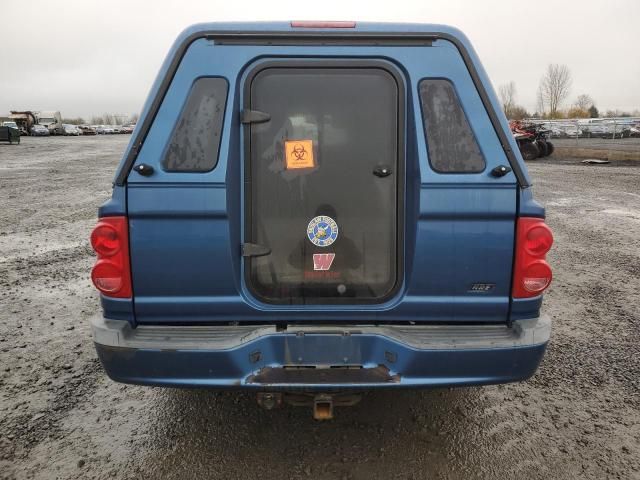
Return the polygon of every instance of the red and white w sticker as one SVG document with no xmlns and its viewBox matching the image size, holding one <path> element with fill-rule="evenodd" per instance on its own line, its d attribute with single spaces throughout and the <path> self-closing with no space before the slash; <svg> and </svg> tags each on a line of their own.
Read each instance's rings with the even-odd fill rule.
<svg viewBox="0 0 640 480">
<path fill-rule="evenodd" d="M 325 271 L 330 270 L 333 261 L 335 257 L 335 253 L 325 253 L 321 254 L 313 254 L 313 258 L 314 268 L 315 271 Z"/>
</svg>

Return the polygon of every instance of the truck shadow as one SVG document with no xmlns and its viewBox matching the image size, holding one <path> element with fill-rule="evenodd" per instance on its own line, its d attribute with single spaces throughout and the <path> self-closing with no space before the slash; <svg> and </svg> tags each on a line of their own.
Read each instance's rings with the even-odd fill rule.
<svg viewBox="0 0 640 480">
<path fill-rule="evenodd" d="M 451 460 L 461 454 L 461 435 L 479 429 L 473 413 L 473 409 L 482 409 L 486 401 L 479 388 L 416 391 L 368 392 L 357 406 L 336 408 L 334 420 L 320 422 L 313 420 L 311 408 L 287 406 L 267 412 L 257 405 L 255 394 L 198 390 L 159 390 L 149 424 L 143 470 L 163 478 L 212 478 L 246 478 L 250 476 L 277 478 L 311 477 L 316 478 L 391 478 L 411 476 L 413 472 L 425 474 L 425 463 L 433 473 L 450 471 Z"/>
</svg>

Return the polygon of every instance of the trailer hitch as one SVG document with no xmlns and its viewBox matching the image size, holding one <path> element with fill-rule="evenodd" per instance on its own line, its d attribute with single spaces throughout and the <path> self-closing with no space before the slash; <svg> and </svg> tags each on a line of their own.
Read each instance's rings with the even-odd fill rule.
<svg viewBox="0 0 640 480">
<path fill-rule="evenodd" d="M 260 406 L 266 410 L 271 410 L 282 407 L 285 403 L 291 406 L 295 406 L 312 407 L 314 420 L 331 420 L 334 415 L 334 407 L 352 406 L 358 404 L 362 397 L 362 394 L 356 393 L 291 393 L 266 392 L 261 392 L 257 394 L 257 401 Z"/>
</svg>

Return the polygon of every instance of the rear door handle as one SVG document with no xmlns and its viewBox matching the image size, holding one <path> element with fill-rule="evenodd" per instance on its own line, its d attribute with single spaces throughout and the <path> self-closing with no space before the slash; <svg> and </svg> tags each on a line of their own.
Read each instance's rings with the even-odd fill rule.
<svg viewBox="0 0 640 480">
<path fill-rule="evenodd" d="M 152 166 L 143 163 L 135 166 L 134 170 L 139 174 L 146 177 L 150 176 L 154 173 L 154 169 Z"/>
<path fill-rule="evenodd" d="M 504 176 L 513 170 L 509 167 L 504 165 L 500 165 L 491 170 L 491 175 L 494 177 L 499 178 Z"/>
<path fill-rule="evenodd" d="M 374 169 L 373 174 L 377 176 L 378 177 L 383 178 L 388 176 L 392 174 L 392 172 L 390 168 L 381 166 Z"/>
</svg>

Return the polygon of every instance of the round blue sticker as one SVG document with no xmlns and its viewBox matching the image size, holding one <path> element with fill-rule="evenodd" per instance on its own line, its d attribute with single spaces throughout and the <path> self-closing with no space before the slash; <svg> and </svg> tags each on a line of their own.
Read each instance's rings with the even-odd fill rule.
<svg viewBox="0 0 640 480">
<path fill-rule="evenodd" d="M 321 247 L 327 247 L 334 243 L 338 236 L 338 226 L 334 219 L 328 216 L 317 216 L 311 220 L 308 225 L 307 232 L 308 239 L 315 245 Z"/>
</svg>

